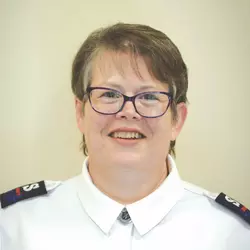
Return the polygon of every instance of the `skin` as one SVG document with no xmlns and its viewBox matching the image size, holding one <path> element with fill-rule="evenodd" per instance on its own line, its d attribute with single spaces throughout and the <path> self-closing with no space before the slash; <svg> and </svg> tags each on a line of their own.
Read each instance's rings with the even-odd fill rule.
<svg viewBox="0 0 250 250">
<path fill-rule="evenodd" d="M 85 135 L 89 156 L 89 171 L 93 181 L 97 188 L 114 200 L 122 204 L 129 204 L 138 201 L 153 192 L 167 177 L 167 167 L 166 160 L 169 150 L 170 141 L 176 139 L 182 128 L 187 115 L 187 108 L 184 102 L 177 105 L 178 119 L 174 123 L 170 108 L 163 116 L 156 118 L 145 118 L 140 116 L 135 110 L 131 102 L 127 102 L 122 111 L 114 115 L 105 115 L 99 114 L 92 109 L 88 100 L 85 104 L 83 113 L 82 107 L 83 103 L 76 97 L 75 102 L 77 124 L 80 131 Z M 116 54 L 113 52 L 103 52 L 94 62 L 91 87 L 109 87 L 118 90 L 126 95 L 131 96 L 141 92 L 150 91 L 168 91 L 168 87 L 166 83 L 162 83 L 152 77 L 148 71 L 143 58 L 139 57 L 137 60 L 137 64 L 141 77 L 137 75 L 131 66 L 129 54 Z M 108 136 L 110 132 L 119 128 L 130 129 L 137 129 L 147 137 L 144 139 L 137 140 L 133 143 L 124 143 L 112 138 Z M 122 65 L 123 73 L 122 75 L 118 69 L 117 64 Z"/>
</svg>

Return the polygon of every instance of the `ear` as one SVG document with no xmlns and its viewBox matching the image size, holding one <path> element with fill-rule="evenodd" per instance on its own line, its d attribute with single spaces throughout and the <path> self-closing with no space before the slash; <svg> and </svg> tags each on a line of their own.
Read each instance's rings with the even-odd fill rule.
<svg viewBox="0 0 250 250">
<path fill-rule="evenodd" d="M 177 117 L 176 119 L 173 123 L 172 128 L 171 141 L 177 140 L 176 139 L 180 133 L 182 129 L 186 119 L 188 111 L 187 109 L 187 105 L 184 103 L 180 103 L 178 104 L 177 105 Z"/>
<path fill-rule="evenodd" d="M 83 134 L 84 132 L 83 121 L 84 117 L 83 108 L 83 102 L 79 100 L 79 99 L 75 97 L 75 105 L 76 117 L 77 125 L 79 129 Z"/>
</svg>

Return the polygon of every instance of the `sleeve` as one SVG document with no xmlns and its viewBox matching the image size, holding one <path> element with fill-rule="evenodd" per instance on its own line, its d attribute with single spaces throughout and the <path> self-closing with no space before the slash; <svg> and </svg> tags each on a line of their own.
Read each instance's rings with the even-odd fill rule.
<svg viewBox="0 0 250 250">
<path fill-rule="evenodd" d="M 16 248 L 12 248 L 12 243 L 11 239 L 9 235 L 9 229 L 6 222 L 6 214 L 3 214 L 3 210 L 2 212 L 0 207 L 0 250 L 18 249 Z"/>
<path fill-rule="evenodd" d="M 0 210 L 0 250 L 12 250 L 16 249 L 20 250 L 23 249 L 20 244 L 20 240 L 19 242 L 17 236 L 20 229 L 17 225 L 18 224 L 17 217 L 14 213 L 9 213 L 9 211 L 1 210 L 1 207 Z"/>
<path fill-rule="evenodd" d="M 0 250 L 3 250 L 2 245 L 2 240 L 1 231 L 0 233 Z"/>
<path fill-rule="evenodd" d="M 1 208 L 0 210 L 0 250 L 3 250 L 3 245 L 2 247 L 3 243 L 3 238 L 2 233 L 3 229 L 2 231 L 1 220 Z M 1 202 L 0 204 L 1 206 Z"/>
<path fill-rule="evenodd" d="M 227 243 L 227 250 L 250 250 L 250 226 L 244 224 L 241 228 L 239 228 L 235 229 L 233 233 L 230 236 Z"/>
<path fill-rule="evenodd" d="M 6 238 L 5 236 L 7 235 L 4 219 L 3 215 L 3 211 L 0 206 L 0 250 L 7 250 L 6 248 L 6 244 L 5 246 L 3 245 L 7 243 L 5 242 L 3 241 L 7 239 Z M 1 206 L 1 202 L 0 204 Z"/>
</svg>

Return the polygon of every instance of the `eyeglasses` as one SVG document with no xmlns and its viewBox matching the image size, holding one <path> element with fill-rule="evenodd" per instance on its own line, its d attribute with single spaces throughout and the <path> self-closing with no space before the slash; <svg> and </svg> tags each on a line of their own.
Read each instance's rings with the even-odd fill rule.
<svg viewBox="0 0 250 250">
<path fill-rule="evenodd" d="M 152 91 L 139 93 L 135 95 L 130 97 L 125 95 L 118 91 L 110 88 L 100 87 L 87 87 L 87 95 L 93 110 L 101 114 L 108 115 L 116 114 L 121 111 L 124 107 L 127 101 L 131 101 L 137 113 L 141 116 L 147 118 L 154 118 L 159 117 L 165 114 L 170 105 L 172 101 L 172 96 L 170 93 L 166 92 Z"/>
</svg>

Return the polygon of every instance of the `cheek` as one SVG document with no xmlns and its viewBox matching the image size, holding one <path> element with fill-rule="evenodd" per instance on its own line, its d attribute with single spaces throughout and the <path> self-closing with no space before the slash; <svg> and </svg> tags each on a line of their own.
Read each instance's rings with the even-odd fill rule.
<svg viewBox="0 0 250 250">
<path fill-rule="evenodd" d="M 172 127 L 171 120 L 164 117 L 165 119 L 152 120 L 149 125 L 151 129 L 152 133 L 152 139 L 151 143 L 150 150 L 154 155 L 158 155 L 159 159 L 162 158 L 166 159 L 165 158 L 169 151 L 170 143 L 172 136 Z"/>
<path fill-rule="evenodd" d="M 159 139 L 166 141 L 167 140 L 171 140 L 172 132 L 172 123 L 170 118 L 164 116 L 159 118 L 153 119 L 148 121 L 148 124 L 152 133 L 152 136 L 156 139 L 158 140 Z"/>
<path fill-rule="evenodd" d="M 85 136 L 88 137 L 88 140 L 95 140 L 98 136 L 107 134 L 108 129 L 107 129 L 112 119 L 112 117 L 99 114 L 94 111 L 87 109 L 86 110 L 85 116 L 84 118 Z"/>
<path fill-rule="evenodd" d="M 85 129 L 84 133 L 85 137 L 85 141 L 88 149 L 89 154 L 91 154 L 91 152 L 101 152 L 101 150 L 103 147 L 104 142 L 102 134 L 103 127 L 105 127 L 105 119 L 102 119 L 101 115 L 100 117 L 92 114 L 86 114 L 85 121 L 84 120 L 85 125 Z"/>
</svg>

